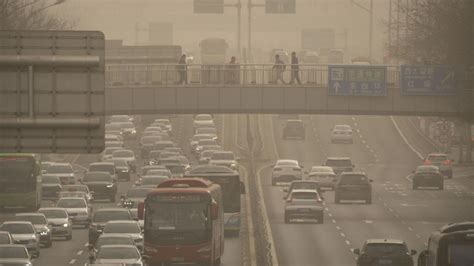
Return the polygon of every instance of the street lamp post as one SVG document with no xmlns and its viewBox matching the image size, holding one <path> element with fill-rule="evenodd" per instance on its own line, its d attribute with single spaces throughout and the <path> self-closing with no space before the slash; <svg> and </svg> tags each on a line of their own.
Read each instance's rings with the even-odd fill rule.
<svg viewBox="0 0 474 266">
<path fill-rule="evenodd" d="M 354 0 L 351 0 L 351 2 L 363 10 L 369 13 L 369 57 L 372 61 L 373 47 L 373 4 L 373 0 L 370 0 L 370 8 L 367 8 L 363 6 Z"/>
</svg>

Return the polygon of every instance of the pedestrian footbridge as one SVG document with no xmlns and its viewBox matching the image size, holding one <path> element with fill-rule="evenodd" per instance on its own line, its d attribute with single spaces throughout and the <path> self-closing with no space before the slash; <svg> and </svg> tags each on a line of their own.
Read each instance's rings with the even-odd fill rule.
<svg viewBox="0 0 474 266">
<path fill-rule="evenodd" d="M 407 95 L 403 93 L 400 78 L 400 66 L 354 66 L 353 78 L 360 74 L 359 87 L 350 84 L 352 92 L 339 93 L 340 82 L 332 83 L 337 73 L 331 70 L 335 66 L 315 65 L 300 65 L 298 73 L 302 84 L 287 84 L 291 78 L 291 69 L 288 65 L 282 74 L 285 85 L 277 81 L 277 73 L 271 64 L 210 65 L 187 65 L 186 72 L 187 84 L 178 84 L 181 68 L 173 64 L 108 64 L 106 68 L 105 110 L 107 114 L 143 114 L 166 113 L 285 113 L 375 115 L 457 116 L 465 115 L 473 101 L 472 91 L 446 95 Z M 366 71 L 370 67 L 383 69 L 383 76 L 378 77 Z M 371 84 L 384 90 L 371 90 Z M 373 83 L 382 77 L 383 83 Z"/>
</svg>

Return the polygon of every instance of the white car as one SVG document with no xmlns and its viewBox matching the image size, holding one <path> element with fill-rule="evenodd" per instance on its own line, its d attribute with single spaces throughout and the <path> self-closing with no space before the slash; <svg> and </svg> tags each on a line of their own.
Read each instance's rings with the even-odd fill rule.
<svg viewBox="0 0 474 266">
<path fill-rule="evenodd" d="M 131 150 L 115 150 L 117 151 L 113 151 L 111 160 L 112 159 L 118 159 L 126 161 L 130 166 L 131 171 L 136 172 L 136 158 L 134 152 Z"/>
<path fill-rule="evenodd" d="M 200 139 L 195 147 L 194 151 L 198 156 L 203 149 L 203 146 L 214 145 L 218 145 L 218 144 L 215 140 L 211 139 Z"/>
<path fill-rule="evenodd" d="M 40 257 L 40 238 L 39 234 L 36 230 L 31 222 L 21 221 L 5 221 L 0 227 L 0 231 L 5 231 L 9 232 L 14 241 L 15 244 L 19 244 L 24 245 L 27 249 L 29 253 L 36 257 Z"/>
<path fill-rule="evenodd" d="M 313 166 L 308 174 L 307 180 L 313 180 L 318 182 L 321 188 L 327 188 L 334 189 L 335 183 L 337 180 L 337 178 L 332 167 L 326 166 Z"/>
<path fill-rule="evenodd" d="M 128 115 L 112 115 L 110 118 L 109 122 L 112 123 L 130 122 L 132 122 L 134 121 L 133 117 L 132 117 Z"/>
<path fill-rule="evenodd" d="M 197 128 L 208 127 L 215 127 L 214 121 L 212 115 L 208 114 L 199 114 L 194 117 L 194 119 L 193 126 L 195 131 Z"/>
<path fill-rule="evenodd" d="M 99 155 L 100 157 L 98 158 L 102 161 L 106 161 L 112 158 L 112 155 L 113 151 L 117 150 L 121 150 L 124 148 L 118 147 L 106 147 L 103 152 Z"/>
<path fill-rule="evenodd" d="M 353 143 L 353 134 L 352 127 L 349 125 L 335 125 L 332 131 L 331 142 L 334 143 Z"/>
<path fill-rule="evenodd" d="M 72 221 L 73 225 L 81 225 L 86 228 L 90 225 L 91 210 L 86 200 L 82 197 L 63 197 L 58 200 L 55 207 L 61 208 L 65 208 L 68 214 Z"/>
<path fill-rule="evenodd" d="M 238 161 L 237 163 L 238 158 L 235 158 L 234 153 L 230 151 L 215 151 L 211 156 L 209 163 L 210 164 L 214 165 L 225 166 L 235 170 L 237 169 Z"/>
<path fill-rule="evenodd" d="M 43 213 L 46 217 L 48 221 L 52 228 L 52 232 L 53 236 L 63 236 L 67 240 L 72 240 L 72 224 L 66 209 L 60 208 L 48 207 L 50 208 L 40 208 L 37 213 Z"/>
<path fill-rule="evenodd" d="M 283 160 L 278 160 L 274 166 L 272 170 L 272 185 L 275 186 L 279 182 L 291 182 L 295 180 L 303 180 L 303 166 L 299 164 L 297 160 L 291 160 L 285 159 Z"/>
<path fill-rule="evenodd" d="M 74 184 L 76 181 L 75 173 L 71 164 L 69 163 L 53 163 L 47 168 L 46 173 L 47 174 L 51 176 L 58 176 L 61 182 L 61 184 Z"/>
<path fill-rule="evenodd" d="M 111 265 L 124 265 L 143 266 L 143 264 L 140 253 L 136 246 L 128 245 L 102 245 L 98 250 L 96 254 L 91 255 L 90 260 L 90 264 L 85 264 L 88 265 L 104 264 Z"/>
<path fill-rule="evenodd" d="M 170 133 L 171 131 L 172 133 L 172 125 L 169 119 L 166 119 L 163 118 L 159 119 L 155 119 L 154 123 L 162 124 L 165 125 L 166 130 Z"/>
<path fill-rule="evenodd" d="M 215 140 L 211 134 L 195 134 L 190 140 L 190 148 L 193 152 L 194 151 L 200 140 L 208 139 Z"/>
<path fill-rule="evenodd" d="M 112 234 L 116 234 L 118 233 L 127 235 L 133 238 L 134 242 L 137 247 L 143 247 L 143 237 L 142 232 L 140 226 L 138 222 L 133 220 L 113 220 L 115 221 L 110 221 L 106 223 L 104 228 L 103 231 L 103 235 Z M 141 249 L 143 248 L 138 248 Z"/>
</svg>

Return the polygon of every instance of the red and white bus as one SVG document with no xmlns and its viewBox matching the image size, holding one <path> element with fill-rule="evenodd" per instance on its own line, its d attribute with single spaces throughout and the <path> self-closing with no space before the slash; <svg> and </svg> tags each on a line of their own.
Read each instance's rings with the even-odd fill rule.
<svg viewBox="0 0 474 266">
<path fill-rule="evenodd" d="M 161 183 L 158 188 L 148 193 L 146 200 L 138 206 L 138 215 L 140 219 L 144 219 L 144 257 L 149 265 L 160 265 L 172 263 L 195 263 L 214 266 L 219 265 L 224 251 L 224 220 L 222 196 L 222 191 L 220 186 L 204 179 L 198 178 L 181 178 L 168 180 Z"/>
</svg>

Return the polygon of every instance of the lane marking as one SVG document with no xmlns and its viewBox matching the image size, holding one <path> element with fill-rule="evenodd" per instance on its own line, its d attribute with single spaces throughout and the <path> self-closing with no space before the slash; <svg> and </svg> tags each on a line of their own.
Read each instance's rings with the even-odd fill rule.
<svg viewBox="0 0 474 266">
<path fill-rule="evenodd" d="M 400 129 L 398 125 L 393 117 L 394 116 L 390 116 L 390 118 L 397 131 L 402 139 L 409 148 L 422 160 L 424 159 L 424 156 L 410 144 L 405 136 Z"/>
<path fill-rule="evenodd" d="M 342 232 L 340 233 L 341 237 L 345 237 L 344 238 L 346 237 L 344 233 Z"/>
<path fill-rule="evenodd" d="M 409 226 L 408 229 L 409 231 L 413 231 L 413 228 Z"/>
<path fill-rule="evenodd" d="M 335 219 L 334 219 L 332 219 L 332 223 L 334 223 L 335 225 L 336 221 Z"/>
<path fill-rule="evenodd" d="M 87 241 L 84 245 L 84 247 L 88 247 L 88 243 Z"/>
<path fill-rule="evenodd" d="M 365 220 L 364 222 L 368 224 L 372 224 L 374 222 L 370 220 Z"/>
<path fill-rule="evenodd" d="M 76 253 L 79 257 L 80 256 L 82 255 L 84 251 L 82 250 L 81 250 Z"/>
<path fill-rule="evenodd" d="M 341 230 L 341 227 L 340 226 L 336 226 L 337 231 L 338 230 Z"/>
<path fill-rule="evenodd" d="M 327 214 L 331 217 L 332 217 L 332 214 L 330 213 Z"/>
<path fill-rule="evenodd" d="M 349 240 L 345 240 L 345 242 L 349 247 L 351 244 Z"/>
<path fill-rule="evenodd" d="M 74 264 L 76 261 L 76 259 L 73 259 L 69 261 L 69 264 Z"/>
</svg>

